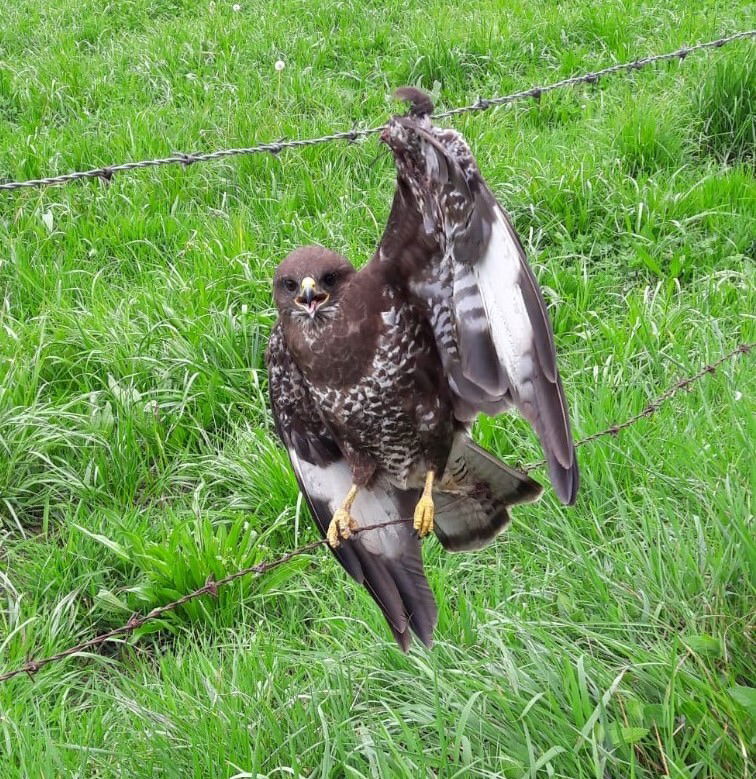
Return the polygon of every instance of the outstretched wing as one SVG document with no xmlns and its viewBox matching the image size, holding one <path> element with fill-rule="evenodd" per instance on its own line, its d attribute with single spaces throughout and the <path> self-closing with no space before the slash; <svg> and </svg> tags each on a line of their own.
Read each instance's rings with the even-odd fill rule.
<svg viewBox="0 0 756 779">
<path fill-rule="evenodd" d="M 394 153 L 398 173 L 396 194 L 388 225 L 374 261 L 393 264 L 396 278 L 426 310 L 456 403 L 457 417 L 469 421 L 478 413 L 496 414 L 514 404 L 538 433 L 548 463 L 551 481 L 559 498 L 568 505 L 575 501 L 579 478 L 567 407 L 557 365 L 553 335 L 544 300 L 511 221 L 483 179 L 464 139 L 454 130 L 433 128 L 427 116 L 429 101 L 422 102 L 416 90 L 406 89 L 399 95 L 414 102 L 408 117 L 393 117 L 382 137 Z"/>
<path fill-rule="evenodd" d="M 352 474 L 332 433 L 323 422 L 302 375 L 288 351 L 280 326 L 273 328 L 266 356 L 272 410 L 278 434 L 287 449 L 300 488 L 323 537 L 333 514 L 340 505 L 351 486 Z M 408 521 L 354 535 L 332 551 L 349 574 L 366 588 L 383 612 L 400 647 L 406 651 L 410 645 L 410 627 L 426 645 L 430 647 L 437 614 L 435 601 L 424 574 L 419 540 Z M 418 491 L 401 491 L 378 479 L 370 488 L 360 490 L 350 512 L 360 527 L 390 523 L 411 517 Z"/>
</svg>

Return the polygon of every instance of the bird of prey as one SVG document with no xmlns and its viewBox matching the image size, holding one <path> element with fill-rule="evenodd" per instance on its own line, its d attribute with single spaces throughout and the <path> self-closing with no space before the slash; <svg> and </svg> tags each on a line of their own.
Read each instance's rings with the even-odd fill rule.
<svg viewBox="0 0 756 779">
<path fill-rule="evenodd" d="M 509 506 L 538 499 L 543 488 L 526 475 L 513 470 L 473 442 L 470 428 L 478 413 L 494 415 L 514 406 L 533 426 L 542 444 L 555 493 L 566 505 L 575 502 L 579 478 L 566 401 L 557 367 L 553 335 L 544 300 L 514 227 L 483 178 L 467 144 L 457 131 L 432 126 L 432 102 L 424 92 L 407 86 L 396 93 L 411 105 L 406 116 L 394 116 L 380 136 L 394 155 L 397 172 L 396 188 L 387 226 L 373 258 L 358 271 L 341 255 L 319 246 L 305 246 L 290 253 L 275 271 L 273 291 L 279 317 L 272 331 L 266 357 L 273 416 L 309 509 L 341 565 L 366 588 L 383 612 L 401 649 L 408 650 L 411 630 L 430 647 L 438 611 L 423 570 L 419 539 L 432 530 L 447 551 L 476 550 L 492 540 L 509 521 Z M 386 526 L 355 534 L 354 529 L 378 524 Z"/>
</svg>

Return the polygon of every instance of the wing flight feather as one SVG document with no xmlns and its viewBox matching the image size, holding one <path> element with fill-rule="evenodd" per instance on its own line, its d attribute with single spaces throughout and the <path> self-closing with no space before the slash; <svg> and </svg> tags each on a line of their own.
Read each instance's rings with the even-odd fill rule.
<svg viewBox="0 0 756 779">
<path fill-rule="evenodd" d="M 272 410 L 277 431 L 287 449 L 298 484 L 321 534 L 325 536 L 331 518 L 350 488 L 352 475 L 333 434 L 322 420 L 304 379 L 288 350 L 279 326 L 273 329 L 266 354 Z M 349 574 L 366 588 L 383 612 L 399 645 L 406 651 L 410 642 L 411 628 L 426 645 L 431 646 L 437 613 L 435 601 L 423 571 L 420 542 L 409 523 L 398 523 L 353 536 L 331 551 Z M 359 526 L 385 524 L 410 517 L 418 495 L 417 490 L 401 491 L 378 478 L 371 486 L 360 491 L 350 511 Z"/>
<path fill-rule="evenodd" d="M 382 137 L 394 154 L 397 167 L 397 194 L 385 234 L 373 261 L 392 264 L 411 295 L 427 313 L 451 389 L 455 395 L 457 417 L 468 422 L 478 413 L 496 414 L 514 405 L 533 426 L 544 448 L 554 489 L 563 503 L 573 504 L 578 490 L 579 476 L 566 401 L 557 366 L 553 333 L 543 296 L 509 217 L 486 184 L 463 137 L 453 130 L 433 128 L 427 115 L 414 108 L 407 117 L 393 117 Z M 402 96 L 418 107 L 420 99 L 407 89 Z"/>
</svg>

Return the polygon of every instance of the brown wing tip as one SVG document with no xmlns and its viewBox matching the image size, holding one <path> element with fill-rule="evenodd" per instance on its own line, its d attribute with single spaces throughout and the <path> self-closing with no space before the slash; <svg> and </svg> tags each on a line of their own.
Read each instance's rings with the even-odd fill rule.
<svg viewBox="0 0 756 779">
<path fill-rule="evenodd" d="M 544 491 L 543 485 L 536 481 L 526 474 L 523 474 L 523 479 L 512 496 L 509 505 L 513 505 L 536 502 L 540 499 Z"/>
<path fill-rule="evenodd" d="M 559 499 L 564 505 L 571 506 L 575 504 L 579 487 L 580 479 L 577 461 L 575 460 L 570 468 L 565 468 L 557 463 L 550 464 L 550 475 L 552 483 Z"/>
<path fill-rule="evenodd" d="M 397 88 L 394 93 L 394 97 L 398 100 L 409 102 L 410 106 L 408 114 L 413 117 L 419 118 L 430 115 L 434 109 L 434 105 L 430 96 L 423 91 L 415 87 L 410 86 Z"/>
<path fill-rule="evenodd" d="M 402 632 L 393 626 L 389 620 L 389 626 L 400 649 L 405 653 L 409 652 L 411 640 L 411 636 L 409 628 L 405 628 Z"/>
</svg>

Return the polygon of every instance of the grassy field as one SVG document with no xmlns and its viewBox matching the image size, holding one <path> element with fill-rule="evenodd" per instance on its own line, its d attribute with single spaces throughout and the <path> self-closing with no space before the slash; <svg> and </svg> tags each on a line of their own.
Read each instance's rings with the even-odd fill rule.
<svg viewBox="0 0 756 779">
<path fill-rule="evenodd" d="M 756 704 L 753 597 L 755 548 L 750 521 L 754 452 L 753 357 L 740 357 L 623 434 L 581 448 L 582 490 L 576 507 L 566 510 L 548 489 L 541 503 L 520 508 L 508 533 L 478 555 L 446 556 L 434 539 L 423 546 L 428 575 L 441 607 L 436 646 L 400 654 L 374 606 L 323 549 L 195 604 L 88 658 L 74 658 L 0 685 L 0 777 L 479 777 L 593 779 L 660 776 L 725 779 L 749 776 Z M 0 672 L 66 647 L 242 566 L 273 557 L 315 536 L 268 416 L 262 354 L 273 317 L 269 286 L 274 265 L 294 246 L 318 241 L 362 262 L 370 256 L 384 225 L 393 185 L 391 160 L 373 140 L 122 175 L 112 181 L 0 195 Z M 390 90 L 408 82 L 436 89 L 442 109 L 753 26 L 748 2 L 574 2 L 283 0 L 279 3 L 176 0 L 8 2 L 0 24 L 0 176 L 16 180 L 110 163 L 379 124 L 395 109 Z M 754 335 L 756 51 L 750 41 L 705 54 L 453 122 L 468 138 L 488 179 L 515 219 L 550 304 L 577 437 L 627 418 L 673 382 Z M 480 420 L 477 437 L 513 463 L 540 459 L 538 443 L 522 419 Z"/>
</svg>

